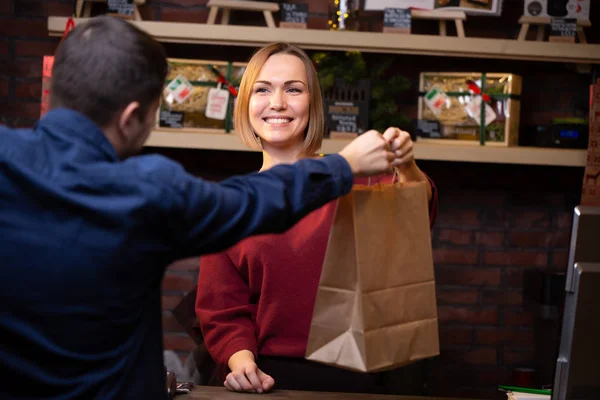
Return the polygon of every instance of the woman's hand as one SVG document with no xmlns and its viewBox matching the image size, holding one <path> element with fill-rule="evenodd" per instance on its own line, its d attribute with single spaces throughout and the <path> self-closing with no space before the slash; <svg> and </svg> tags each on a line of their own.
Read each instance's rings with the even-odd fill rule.
<svg viewBox="0 0 600 400">
<path fill-rule="evenodd" d="M 233 354 L 228 361 L 228 365 L 231 371 L 227 376 L 224 384 L 225 388 L 231 391 L 240 392 L 260 393 L 268 391 L 274 386 L 274 379 L 260 370 L 255 362 L 254 354 L 248 350 L 242 350 Z"/>
<path fill-rule="evenodd" d="M 401 170 L 405 170 L 412 167 L 415 163 L 413 148 L 414 148 L 414 144 L 409 133 L 398 128 L 394 127 L 390 127 L 384 132 L 384 136 L 390 137 L 394 137 L 393 141 L 390 144 L 391 148 L 394 152 L 395 157 L 394 164 Z"/>
</svg>

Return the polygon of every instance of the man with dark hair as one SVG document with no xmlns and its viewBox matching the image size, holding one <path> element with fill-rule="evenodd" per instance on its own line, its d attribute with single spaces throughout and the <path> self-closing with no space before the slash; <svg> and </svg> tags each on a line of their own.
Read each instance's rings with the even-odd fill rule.
<svg viewBox="0 0 600 400">
<path fill-rule="evenodd" d="M 286 230 L 311 211 L 350 191 L 354 174 L 371 175 L 381 173 L 401 162 L 398 138 L 392 135 L 366 132 L 336 155 L 275 167 L 265 172 L 209 184 L 186 173 L 180 165 L 157 155 L 125 158 L 140 150 L 151 131 L 168 65 L 161 45 L 128 22 L 110 17 L 97 17 L 75 28 L 60 45 L 54 63 L 50 111 L 31 130 L 0 128 L 0 378 L 0 398 L 164 399 L 166 378 L 163 371 L 160 288 L 165 266 L 178 258 L 220 251 L 251 235 Z"/>
</svg>

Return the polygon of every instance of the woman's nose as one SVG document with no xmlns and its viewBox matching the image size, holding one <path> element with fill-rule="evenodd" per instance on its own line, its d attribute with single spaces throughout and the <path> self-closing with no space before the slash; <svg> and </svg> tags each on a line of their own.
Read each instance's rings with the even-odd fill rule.
<svg viewBox="0 0 600 400">
<path fill-rule="evenodd" d="M 283 94 L 280 90 L 275 90 L 272 95 L 270 99 L 270 108 L 275 110 L 279 110 L 285 108 L 285 100 Z"/>
</svg>

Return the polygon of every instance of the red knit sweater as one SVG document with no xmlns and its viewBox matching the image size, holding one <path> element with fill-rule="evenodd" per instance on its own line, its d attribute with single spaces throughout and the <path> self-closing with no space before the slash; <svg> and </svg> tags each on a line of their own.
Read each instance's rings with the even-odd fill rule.
<svg viewBox="0 0 600 400">
<path fill-rule="evenodd" d="M 196 311 L 207 348 L 215 361 L 222 365 L 226 365 L 231 355 L 240 350 L 250 350 L 256 355 L 265 355 L 289 357 L 304 357 L 319 280 L 335 209 L 336 200 L 308 215 L 289 230 L 281 234 L 260 235 L 246 239 L 224 252 L 203 256 L 201 260 L 196 303 Z M 430 204 L 430 218 L 432 225 L 437 213 L 437 191 L 431 182 L 433 194 Z"/>
</svg>

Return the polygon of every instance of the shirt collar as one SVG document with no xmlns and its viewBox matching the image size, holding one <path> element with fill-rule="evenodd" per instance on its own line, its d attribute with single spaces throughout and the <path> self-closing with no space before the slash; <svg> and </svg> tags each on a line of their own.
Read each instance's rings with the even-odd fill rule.
<svg viewBox="0 0 600 400">
<path fill-rule="evenodd" d="M 42 119 L 35 124 L 35 130 L 42 130 L 45 128 L 50 128 L 51 133 L 82 145 L 86 145 L 87 148 L 92 147 L 110 161 L 120 161 L 114 148 L 98 125 L 83 114 L 75 110 L 64 108 L 51 109 Z"/>
</svg>

